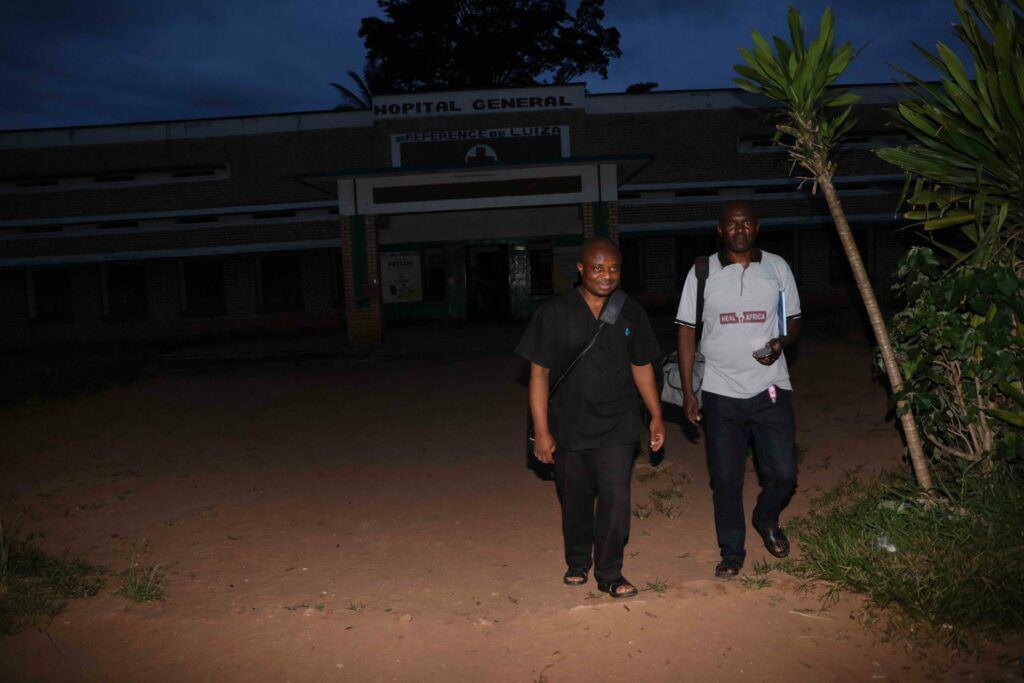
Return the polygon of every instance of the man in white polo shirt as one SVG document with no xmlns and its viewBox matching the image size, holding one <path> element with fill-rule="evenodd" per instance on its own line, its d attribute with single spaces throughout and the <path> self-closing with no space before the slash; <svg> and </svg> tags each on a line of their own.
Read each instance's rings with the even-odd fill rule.
<svg viewBox="0 0 1024 683">
<path fill-rule="evenodd" d="M 717 231 L 723 245 L 717 254 L 710 256 L 701 321 L 696 320 L 698 280 L 693 267 L 686 277 L 676 318 L 678 329 L 678 355 L 683 383 L 684 412 L 695 426 L 703 420 L 713 495 L 717 538 L 722 557 L 714 572 L 719 578 L 737 575 L 745 560 L 745 523 L 742 494 L 748 444 L 752 438 L 763 484 L 751 520 L 772 556 L 785 557 L 789 552 L 789 542 L 779 523 L 779 515 L 795 490 L 797 473 L 795 427 L 788 370 L 782 350 L 798 337 L 800 326 L 800 300 L 793 274 L 784 259 L 755 247 L 759 225 L 754 207 L 748 202 L 738 201 L 727 204 L 720 213 Z M 705 361 L 700 405 L 691 384 L 697 324 L 701 324 L 700 349 Z"/>
</svg>

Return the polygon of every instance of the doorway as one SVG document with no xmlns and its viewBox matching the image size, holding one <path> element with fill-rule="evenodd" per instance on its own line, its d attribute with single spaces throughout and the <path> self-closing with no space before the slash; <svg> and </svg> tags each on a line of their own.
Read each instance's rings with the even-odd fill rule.
<svg viewBox="0 0 1024 683">
<path fill-rule="evenodd" d="M 508 270 L 509 257 L 507 245 L 468 246 L 466 256 L 467 272 L 468 316 L 470 320 L 489 321 L 499 321 L 508 320 L 510 313 L 510 304 Z"/>
</svg>

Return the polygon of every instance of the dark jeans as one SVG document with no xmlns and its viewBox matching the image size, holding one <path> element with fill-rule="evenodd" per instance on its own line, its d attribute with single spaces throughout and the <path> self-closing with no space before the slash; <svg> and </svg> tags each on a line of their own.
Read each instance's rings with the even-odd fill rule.
<svg viewBox="0 0 1024 683">
<path fill-rule="evenodd" d="M 795 424 L 790 391 L 776 388 L 777 400 L 773 404 L 767 390 L 749 399 L 739 399 L 703 392 L 703 416 L 713 497 L 717 538 L 722 556 L 745 558 L 745 523 L 742 492 L 748 443 L 753 440 L 762 489 L 753 512 L 753 524 L 764 529 L 778 523 L 780 513 L 791 497 L 796 487 L 797 471 L 795 440 Z"/>
<path fill-rule="evenodd" d="M 556 481 L 562 508 L 562 524 L 566 563 L 571 568 L 589 569 L 593 563 L 595 579 L 603 584 L 621 578 L 624 549 L 630 528 L 630 482 L 635 444 L 612 446 L 581 452 L 555 451 Z"/>
</svg>

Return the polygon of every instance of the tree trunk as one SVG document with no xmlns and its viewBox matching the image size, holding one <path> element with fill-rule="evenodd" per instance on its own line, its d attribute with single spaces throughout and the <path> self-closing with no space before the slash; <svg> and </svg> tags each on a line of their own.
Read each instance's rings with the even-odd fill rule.
<svg viewBox="0 0 1024 683">
<path fill-rule="evenodd" d="M 869 318 L 893 392 L 898 394 L 903 388 L 903 382 L 887 328 L 842 207 L 830 177 L 819 177 L 818 181 L 825 196 L 839 236 Z M 913 468 L 917 482 L 924 490 L 932 490 L 933 486 L 918 430 L 912 413 L 902 400 L 897 405 Z"/>
</svg>

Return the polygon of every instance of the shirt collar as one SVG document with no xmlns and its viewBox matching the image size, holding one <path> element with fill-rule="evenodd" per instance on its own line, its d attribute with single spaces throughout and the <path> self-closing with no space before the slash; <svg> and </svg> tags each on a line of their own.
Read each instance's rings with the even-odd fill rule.
<svg viewBox="0 0 1024 683">
<path fill-rule="evenodd" d="M 725 268 L 734 263 L 729 258 L 726 247 L 721 247 L 718 252 L 718 256 L 719 262 L 722 268 Z M 762 262 L 762 251 L 756 247 L 752 249 L 750 261 L 758 263 Z"/>
</svg>

